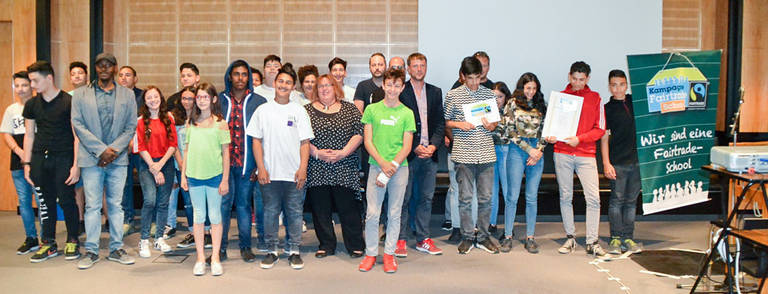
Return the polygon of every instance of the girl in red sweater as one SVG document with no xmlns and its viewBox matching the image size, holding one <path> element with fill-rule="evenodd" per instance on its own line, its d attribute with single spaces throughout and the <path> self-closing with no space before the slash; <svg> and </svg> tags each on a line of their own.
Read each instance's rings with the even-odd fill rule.
<svg viewBox="0 0 768 294">
<path fill-rule="evenodd" d="M 165 228 L 167 217 L 169 198 L 173 184 L 174 168 L 173 156 L 177 147 L 177 136 L 172 115 L 167 112 L 166 101 L 159 89 L 154 86 L 148 86 L 143 95 L 144 105 L 140 108 L 134 145 L 135 151 L 139 153 L 142 160 L 139 169 L 139 178 L 144 198 L 142 210 L 141 227 L 141 239 L 139 243 L 139 256 L 146 258 L 150 257 L 149 240 L 151 224 L 154 218 L 157 228 Z M 162 237 L 162 230 L 158 229 L 155 233 L 154 248 L 164 253 L 172 250 Z"/>
</svg>

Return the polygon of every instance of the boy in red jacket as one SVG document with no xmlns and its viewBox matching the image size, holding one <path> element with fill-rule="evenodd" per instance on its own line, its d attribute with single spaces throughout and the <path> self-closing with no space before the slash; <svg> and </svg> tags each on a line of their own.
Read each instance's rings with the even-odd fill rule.
<svg viewBox="0 0 768 294">
<path fill-rule="evenodd" d="M 595 156 L 596 150 L 596 142 L 605 134 L 605 119 L 601 99 L 598 93 L 592 91 L 587 85 L 591 70 L 589 65 L 582 61 L 572 63 L 569 74 L 569 83 L 563 93 L 584 97 L 576 135 L 559 141 L 554 137 L 546 137 L 545 140 L 550 143 L 554 143 L 554 159 L 556 176 L 560 193 L 560 209 L 567 240 L 558 250 L 562 255 L 572 252 L 576 246 L 574 236 L 575 230 L 572 199 L 573 195 L 573 174 L 576 173 L 583 187 L 586 204 L 586 253 L 598 256 L 606 255 L 598 242 L 598 231 L 600 212 L 600 206 L 598 172 Z"/>
</svg>

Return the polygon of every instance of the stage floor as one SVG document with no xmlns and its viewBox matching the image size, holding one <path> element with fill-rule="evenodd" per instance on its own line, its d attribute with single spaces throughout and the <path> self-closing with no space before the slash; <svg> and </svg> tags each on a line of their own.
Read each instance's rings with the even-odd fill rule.
<svg viewBox="0 0 768 294">
<path fill-rule="evenodd" d="M 284 255 L 273 269 L 265 270 L 258 267 L 258 262 L 263 255 L 259 254 L 256 263 L 245 263 L 240 259 L 236 236 L 231 236 L 228 253 L 230 259 L 223 263 L 225 274 L 218 277 L 211 276 L 208 269 L 206 276 L 196 277 L 191 274 L 196 255 L 192 250 L 178 252 L 191 254 L 183 263 L 174 263 L 169 259 L 158 258 L 160 252 L 152 250 L 152 258 L 141 258 L 137 256 L 138 232 L 125 237 L 125 249 L 136 258 L 136 264 L 127 266 L 106 260 L 107 251 L 102 249 L 100 262 L 89 270 L 77 270 L 75 261 L 66 261 L 62 255 L 36 265 L 29 262 L 30 254 L 19 256 L 14 252 L 24 238 L 20 217 L 10 212 L 1 212 L 0 217 L 0 231 L 4 232 L 0 244 L 0 283 L 3 293 L 28 293 L 32 291 L 43 291 L 47 293 L 240 293 L 248 292 L 269 293 L 505 293 L 685 293 L 689 291 L 675 288 L 676 283 L 691 284 L 689 279 L 678 280 L 641 273 L 642 267 L 628 259 L 599 263 L 606 271 L 601 271 L 584 252 L 584 222 L 577 222 L 577 251 L 568 255 L 559 254 L 556 250 L 565 239 L 560 221 L 538 222 L 537 227 L 537 240 L 541 247 L 540 254 L 528 254 L 518 242 L 511 253 L 492 255 L 476 248 L 466 255 L 458 255 L 455 245 L 447 243 L 448 232 L 438 229 L 443 217 L 435 216 L 432 221 L 436 244 L 445 251 L 442 256 L 428 256 L 410 247 L 407 258 L 399 259 L 399 271 L 395 274 L 384 274 L 380 262 L 371 272 L 363 273 L 356 270 L 360 259 L 352 259 L 345 254 L 343 245 L 339 243 L 336 255 L 321 259 L 314 258 L 317 242 L 310 223 L 310 230 L 303 234 L 302 253 L 306 268 L 299 270 L 291 270 Z M 705 250 L 709 224 L 705 221 L 638 221 L 635 236 L 648 249 L 678 248 Z M 608 222 L 601 222 L 600 233 L 602 246 L 607 246 Z M 63 221 L 58 224 L 59 250 L 63 250 L 65 237 Z M 167 242 L 174 247 L 187 232 L 182 232 Z M 516 235 L 524 235 L 524 224 L 517 223 Z M 105 232 L 102 236 L 102 247 L 106 246 L 108 236 Z M 233 220 L 230 234 L 238 234 Z M 336 224 L 337 236 L 341 242 L 340 226 Z M 612 277 L 617 278 L 630 292 L 621 289 L 622 285 Z"/>
</svg>

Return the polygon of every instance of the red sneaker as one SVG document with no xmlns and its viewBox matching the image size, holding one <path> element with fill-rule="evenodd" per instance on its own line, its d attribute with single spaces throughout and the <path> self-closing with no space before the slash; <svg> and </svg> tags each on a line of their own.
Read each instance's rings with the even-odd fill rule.
<svg viewBox="0 0 768 294">
<path fill-rule="evenodd" d="M 383 256 L 383 266 L 384 272 L 389 273 L 395 273 L 397 270 L 398 265 L 393 255 L 385 254 Z"/>
<path fill-rule="evenodd" d="M 397 246 L 393 255 L 401 258 L 403 258 L 407 257 L 407 244 L 406 240 L 398 240 L 397 242 Z"/>
<path fill-rule="evenodd" d="M 359 270 L 363 272 L 365 272 L 370 271 L 376 262 L 376 257 L 374 256 L 370 256 L 366 255 L 363 259 L 359 265 Z"/>
<path fill-rule="evenodd" d="M 417 242 L 417 247 L 415 248 L 419 251 L 427 253 L 433 255 L 441 255 L 443 251 L 439 248 L 434 245 L 434 241 L 430 238 L 427 238 L 420 242 Z"/>
</svg>

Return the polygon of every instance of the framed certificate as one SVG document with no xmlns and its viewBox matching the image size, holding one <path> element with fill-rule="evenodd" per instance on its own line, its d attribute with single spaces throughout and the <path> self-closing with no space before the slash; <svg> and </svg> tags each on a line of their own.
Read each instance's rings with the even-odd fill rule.
<svg viewBox="0 0 768 294">
<path fill-rule="evenodd" d="M 471 123 L 476 126 L 482 125 L 482 118 L 486 118 L 486 120 L 490 123 L 496 122 L 500 121 L 500 115 L 496 100 L 492 98 L 493 99 L 488 99 L 479 101 L 474 103 L 470 103 L 462 105 L 463 109 L 464 117 L 466 121 Z"/>
<path fill-rule="evenodd" d="M 550 95 L 549 103 L 542 133 L 542 137 L 547 137 L 552 136 L 556 137 L 558 141 L 562 141 L 568 137 L 575 136 L 577 131 L 583 101 L 583 97 L 552 91 Z"/>
</svg>

